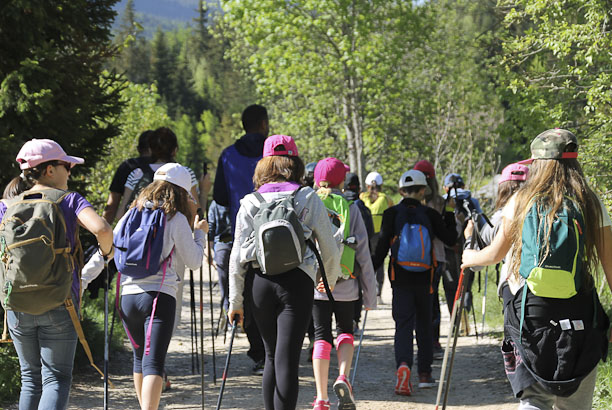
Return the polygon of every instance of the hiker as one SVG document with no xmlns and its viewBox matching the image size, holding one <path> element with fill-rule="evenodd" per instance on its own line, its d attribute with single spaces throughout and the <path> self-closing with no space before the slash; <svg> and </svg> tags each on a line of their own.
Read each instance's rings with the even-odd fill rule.
<svg viewBox="0 0 612 410">
<path fill-rule="evenodd" d="M 219 279 L 219 287 L 221 298 L 220 304 L 222 309 L 221 321 L 225 321 L 229 307 L 228 288 L 229 261 L 233 240 L 228 208 L 218 204 L 213 199 L 208 211 L 208 217 L 209 227 L 208 240 L 210 244 L 210 249 L 213 249 L 213 255 L 210 256 L 210 261 L 214 260 Z M 223 326 L 219 326 L 220 329 L 225 327 L 223 322 Z"/>
<path fill-rule="evenodd" d="M 458 234 L 458 240 L 455 246 L 445 246 L 445 257 L 447 264 L 446 269 L 442 276 L 442 280 L 449 313 L 452 312 L 454 300 L 458 285 L 460 273 L 460 266 L 461 256 L 465 243 L 461 234 L 465 225 L 468 211 L 464 208 L 469 206 L 470 212 L 476 212 L 482 215 L 482 211 L 478 200 L 472 197 L 470 191 L 465 189 L 465 184 L 462 176 L 456 173 L 450 173 L 445 176 L 444 181 L 444 188 L 445 192 L 444 199 L 453 198 L 456 203 L 455 209 L 456 223 L 456 227 Z M 466 294 L 464 303 L 468 312 L 472 307 L 472 295 L 471 291 L 472 283 L 467 286 L 468 291 Z M 485 225 L 484 219 L 481 215 L 479 219 L 479 228 Z"/>
<path fill-rule="evenodd" d="M 314 171 L 317 164 L 317 162 L 312 162 L 305 165 L 305 174 L 303 180 L 303 185 L 305 186 L 314 187 Z"/>
<path fill-rule="evenodd" d="M 136 217 L 147 209 L 153 211 L 162 210 L 165 220 L 165 227 L 159 241 L 148 245 L 150 250 L 159 247 L 160 253 L 159 262 L 161 266 L 156 272 L 136 274 L 121 270 L 119 260 L 115 259 L 121 274 L 121 319 L 132 343 L 133 357 L 133 378 L 137 396 L 142 409 L 158 409 L 165 376 L 164 365 L 169 344 L 174 330 L 175 311 L 180 300 L 177 296 L 178 285 L 181 280 L 176 269 L 174 261 L 177 257 L 191 269 L 197 269 L 202 265 L 205 243 L 205 235 L 208 231 L 208 223 L 196 215 L 197 205 L 190 192 L 192 187 L 192 175 L 185 167 L 177 163 L 166 163 L 157 169 L 153 178 L 153 182 L 143 189 L 131 206 L 130 211 L 119 221 L 114 230 L 115 239 L 118 248 L 129 230 L 131 221 L 137 221 Z M 95 278 L 95 274 L 82 277 L 83 282 L 87 283 Z M 130 257 L 132 250 L 128 246 L 125 257 Z M 147 230 L 145 225 L 135 227 L 139 230 Z M 142 253 L 149 256 L 153 253 L 149 250 Z M 134 243 L 125 241 L 130 245 Z"/>
<path fill-rule="evenodd" d="M 235 143 L 224 149 L 218 161 L 213 190 L 213 199 L 218 204 L 229 208 L 229 214 L 233 235 L 236 228 L 235 222 L 241 199 L 254 190 L 253 176 L 257 163 L 262 157 L 264 144 L 269 132 L 269 120 L 266 108 L 260 105 L 255 104 L 249 106 L 243 111 L 241 119 L 245 134 Z M 245 300 L 244 330 L 249 341 L 249 349 L 246 354 L 253 360 L 252 375 L 263 375 L 265 359 L 264 345 L 259 331 L 251 313 L 251 301 L 248 296 Z M 246 288 L 251 288 L 253 280 L 253 275 L 248 273 L 246 279 Z"/>
<path fill-rule="evenodd" d="M 338 410 L 356 409 L 351 385 L 348 378 L 350 372 L 354 350 L 353 322 L 355 305 L 359 299 L 360 286 L 363 291 L 363 301 L 366 310 L 376 309 L 376 278 L 372 264 L 366 228 L 358 206 L 345 198 L 341 193 L 347 169 L 343 163 L 335 158 L 325 158 L 318 162 L 314 172 L 314 179 L 318 194 L 327 209 L 339 218 L 338 234 L 341 239 L 345 242 L 341 259 L 342 273 L 333 292 L 334 301 L 330 300 L 326 294 L 316 289 L 314 293 L 314 302 L 312 313 L 315 332 L 315 340 L 313 354 L 313 369 L 316 385 L 317 395 L 313 404 L 313 410 L 326 410 L 330 408 L 330 402 L 328 396 L 328 382 L 331 350 L 333 341 L 332 328 L 332 314 L 336 321 L 336 348 L 338 360 L 338 375 L 332 387 L 338 399 Z M 348 246 L 349 237 L 353 239 L 354 245 Z"/>
<path fill-rule="evenodd" d="M 117 169 L 114 175 L 109 188 L 110 193 L 102 216 L 110 225 L 114 222 L 124 191 L 125 184 L 128 177 L 132 171 L 139 168 L 143 169 L 151 163 L 151 152 L 149 144 L 149 139 L 153 131 L 151 130 L 146 130 L 139 135 L 137 148 L 140 157 L 130 158 L 122 162 Z"/>
<path fill-rule="evenodd" d="M 68 191 L 68 181 L 72 166 L 85 162 L 82 158 L 67 155 L 58 143 L 49 139 L 32 139 L 23 145 L 16 158 L 23 173 L 11 182 L 13 198 L 0 201 L 0 241 L 6 246 L 10 246 L 23 225 L 28 224 L 30 233 L 36 236 L 45 235 L 44 231 L 34 229 L 37 225 L 29 220 L 22 222 L 17 215 L 23 218 L 35 204 L 25 204 L 23 200 L 40 198 L 59 203 L 60 216 L 52 213 L 43 218 L 45 229 L 51 229 L 51 245 L 58 251 L 65 247 L 65 251 L 51 256 L 47 265 L 40 246 L 35 245 L 31 248 L 23 245 L 20 252 L 12 256 L 10 250 L 2 249 L 0 259 L 8 261 L 16 268 L 27 267 L 34 269 L 26 260 L 37 260 L 36 272 L 16 271 L 1 264 L 2 289 L 12 282 L 12 289 L 5 294 L 3 289 L 1 297 L 7 316 L 10 333 L 19 358 L 21 373 L 20 409 L 48 408 L 65 409 L 68 403 L 77 338 L 77 332 L 68 309 L 80 309 L 80 270 L 83 265 L 81 246 L 78 233 L 79 224 L 96 236 L 101 254 L 108 259 L 112 256 L 113 241 L 111 226 L 97 214 L 89 202 L 77 192 Z M 24 275 L 28 275 L 25 283 L 18 284 Z M 19 240 L 27 240 L 27 233 Z M 67 267 L 72 274 L 65 275 Z M 21 286 L 29 291 L 24 293 Z M 37 290 L 42 284 L 44 289 Z"/>
<path fill-rule="evenodd" d="M 315 239 L 319 245 L 323 266 L 331 289 L 340 275 L 340 254 L 325 207 L 312 188 L 301 186 L 304 168 L 294 141 L 290 136 L 274 135 L 266 140 L 263 151 L 263 158 L 258 162 L 253 178 L 256 192 L 243 197 L 236 219 L 236 230 L 230 260 L 230 305 L 229 320 L 240 323 L 244 318 L 244 299 L 251 297 L 252 301 L 253 316 L 263 337 L 266 360 L 263 377 L 263 397 L 266 410 L 294 409 L 297 403 L 299 387 L 298 375 L 300 354 L 305 333 L 311 317 L 313 302 L 313 286 L 324 287 L 317 279 L 317 266 L 316 257 L 311 247 L 305 247 L 304 253 L 295 248 L 297 243 Z M 255 221 L 263 221 L 264 214 L 257 212 L 263 207 L 273 206 L 283 201 L 291 203 L 278 209 L 293 209 L 294 219 L 282 221 L 281 226 L 291 225 L 294 240 L 270 245 L 273 251 L 261 248 L 268 243 L 256 239 L 263 225 L 255 225 Z M 304 255 L 291 261 L 291 265 L 284 265 L 286 255 Z M 283 273 L 283 266 L 297 266 Z M 249 273 L 254 277 L 250 284 L 247 280 Z M 295 230 L 303 230 L 301 238 Z"/>
<path fill-rule="evenodd" d="M 403 173 L 399 181 L 399 192 L 403 198 L 401 202 L 385 211 L 383 215 L 380 240 L 373 256 L 373 264 L 375 268 L 381 266 L 390 248 L 391 256 L 388 269 L 390 283 L 393 291 L 392 312 L 395 323 L 395 341 L 396 379 L 395 394 L 408 396 L 412 394 L 412 386 L 410 379 L 413 362 L 413 332 L 415 329 L 418 348 L 418 360 L 419 388 L 431 388 L 436 383 L 431 374 L 431 365 L 433 360 L 432 313 L 432 284 L 434 276 L 435 261 L 432 251 L 431 239 L 438 237 L 445 245 L 453 246 L 457 239 L 454 214 L 454 199 L 450 199 L 442 216 L 435 210 L 420 204 L 425 198 L 427 183 L 425 175 L 420 171 L 412 169 Z"/>
<path fill-rule="evenodd" d="M 381 233 L 382 216 L 385 210 L 393 206 L 393 201 L 382 192 L 383 177 L 377 172 L 371 172 L 366 176 L 365 183 L 368 191 L 361 193 L 359 197 L 370 210 L 372 215 L 374 230 L 374 234 L 371 238 L 370 248 L 375 250 L 378 245 Z M 376 275 L 378 287 L 377 291 L 378 303 L 382 303 L 381 295 L 384 279 L 384 268 L 381 264 L 376 270 Z"/>
<path fill-rule="evenodd" d="M 167 163 L 173 163 L 179 148 L 178 145 L 178 140 L 174 132 L 170 129 L 166 127 L 161 127 L 153 131 L 149 138 L 149 143 L 151 151 L 151 163 L 146 168 L 138 168 L 132 171 L 127 178 L 121 203 L 117 215 L 120 219 L 128 209 L 132 207 L 133 203 L 141 191 L 153 181 L 155 172 Z M 181 317 L 183 290 L 184 284 L 185 264 L 178 254 L 173 261 L 174 271 L 178 274 L 177 291 L 176 298 L 178 302 L 175 311 L 174 331 L 180 323 Z M 199 196 L 198 188 L 199 183 L 194 172 L 188 167 L 184 167 L 188 172 L 191 178 L 191 186 L 189 192 L 191 196 L 196 202 L 196 208 L 200 207 L 198 200 Z"/>
<path fill-rule="evenodd" d="M 592 404 L 598 361 L 606 356 L 608 348 L 607 333 L 609 321 L 599 302 L 594 284 L 597 267 L 601 263 L 609 285 L 612 289 L 612 222 L 601 201 L 588 185 L 578 161 L 578 142 L 574 134 L 564 129 L 551 129 L 540 134 L 531 142 L 531 158 L 520 163 L 530 164 L 529 176 L 524 186 L 513 195 L 502 210 L 502 223 L 491 245 L 480 251 L 464 250 L 462 268 L 496 264 L 511 251 L 507 282 L 502 289 L 504 304 L 504 338 L 502 349 L 506 373 L 516 397 L 520 399 L 519 409 L 590 409 Z"/>
<path fill-rule="evenodd" d="M 361 192 L 359 178 L 357 174 L 351 172 L 347 172 L 344 183 L 343 192 L 343 196 L 349 201 L 353 202 L 358 208 L 361 214 L 366 230 L 368 238 L 368 246 L 370 253 L 373 249 L 370 248 L 370 240 L 374 233 L 374 227 L 371 212 L 361 199 L 359 199 L 359 195 Z M 363 304 L 363 298 L 361 286 L 359 284 L 359 299 L 354 304 L 354 315 L 353 319 L 354 323 L 354 336 L 358 336 L 360 331 L 359 325 L 361 320 L 361 315 Z"/>
<path fill-rule="evenodd" d="M 442 275 L 444 275 L 447 268 L 444 243 L 438 237 L 434 237 L 433 242 L 434 255 L 437 265 L 434 272 L 432 303 L 433 349 L 433 353 L 434 359 L 442 359 L 444 352 L 439 340 L 440 333 L 441 316 L 439 294 L 439 285 Z M 415 164 L 413 169 L 421 171 L 426 177 L 427 185 L 425 193 L 425 205 L 437 211 L 440 215 L 444 215 L 445 201 L 439 193 L 439 186 L 437 181 L 433 164 L 426 160 L 420 160 Z"/>
</svg>

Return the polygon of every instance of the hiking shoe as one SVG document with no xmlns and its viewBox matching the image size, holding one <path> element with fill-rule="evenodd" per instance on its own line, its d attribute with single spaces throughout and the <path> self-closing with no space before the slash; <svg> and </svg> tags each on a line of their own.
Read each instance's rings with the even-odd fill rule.
<svg viewBox="0 0 612 410">
<path fill-rule="evenodd" d="M 262 376 L 264 372 L 265 360 L 262 359 L 255 364 L 252 369 L 252 374 L 255 375 Z"/>
<path fill-rule="evenodd" d="M 315 400 L 312 405 L 313 405 L 313 410 L 330 410 L 330 401 L 328 400 L 317 400 L 315 397 Z"/>
<path fill-rule="evenodd" d="M 436 382 L 433 378 L 430 372 L 428 373 L 419 373 L 419 382 L 418 387 L 421 388 L 430 388 L 435 386 Z"/>
<path fill-rule="evenodd" d="M 412 386 L 410 381 L 410 377 L 411 373 L 409 368 L 406 363 L 403 362 L 399 367 L 396 372 L 397 380 L 395 388 L 395 394 L 399 395 L 410 396 L 412 392 Z"/>
<path fill-rule="evenodd" d="M 333 386 L 334 391 L 338 399 L 338 410 L 355 410 L 356 408 L 355 402 L 352 391 L 352 387 L 347 379 L 345 375 L 340 375 L 336 380 Z"/>
</svg>

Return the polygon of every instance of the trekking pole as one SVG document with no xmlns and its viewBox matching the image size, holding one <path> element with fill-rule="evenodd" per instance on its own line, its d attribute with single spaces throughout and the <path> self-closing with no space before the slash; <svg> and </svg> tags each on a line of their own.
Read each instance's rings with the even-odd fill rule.
<svg viewBox="0 0 612 410">
<path fill-rule="evenodd" d="M 194 283 L 193 270 L 190 270 L 190 317 L 191 349 L 192 375 L 200 372 L 199 366 L 198 349 L 198 343 L 197 338 L 198 338 L 196 306 L 195 303 L 195 292 Z"/>
<path fill-rule="evenodd" d="M 202 399 L 201 402 L 202 406 L 202 410 L 204 410 L 204 402 L 205 404 L 204 395 L 205 391 L 204 386 L 204 327 L 203 296 L 203 269 L 200 265 L 200 275 L 199 280 L 200 284 L 199 288 L 200 298 L 200 328 L 201 332 L 200 343 L 200 358 L 201 380 L 201 395 Z"/>
<path fill-rule="evenodd" d="M 235 318 L 232 323 L 232 328 L 229 347 L 225 365 L 222 377 L 222 381 L 216 408 L 218 410 L 221 408 L 222 399 L 228 373 L 233 343 L 236 331 L 238 324 Z"/>
<path fill-rule="evenodd" d="M 207 257 L 208 265 L 209 287 L 209 294 L 210 314 L 211 334 L 212 346 L 212 350 L 213 358 L 212 356 L 213 376 L 213 382 L 216 386 L 216 355 L 215 351 L 214 322 L 213 301 L 212 290 L 212 269 L 210 257 L 211 251 L 210 243 L 211 242 L 207 241 Z"/>
<path fill-rule="evenodd" d="M 369 310 L 366 310 L 364 316 L 363 325 L 362 325 L 360 338 L 359 345 L 358 347 L 352 374 L 350 382 L 351 386 L 354 386 L 354 381 L 358 364 L 361 349 L 365 331 L 367 318 Z"/>
<path fill-rule="evenodd" d="M 475 310 L 475 307 L 473 303 L 473 297 L 471 300 L 471 307 L 474 325 L 475 334 L 477 342 L 478 342 L 479 336 L 477 326 Z"/>
<path fill-rule="evenodd" d="M 108 388 L 109 366 L 109 347 L 110 343 L 108 322 L 109 314 L 109 305 L 108 301 L 110 282 L 110 275 L 107 261 L 105 261 L 105 267 L 106 273 L 104 293 L 104 364 L 103 368 L 104 374 L 104 401 L 103 399 L 104 410 L 108 410 L 109 406 L 109 393 Z"/>
<path fill-rule="evenodd" d="M 487 267 L 485 271 L 485 275 L 484 290 L 482 302 L 482 326 L 481 331 L 484 336 L 485 323 L 486 303 L 487 292 L 488 280 L 488 274 L 489 268 Z"/>
</svg>

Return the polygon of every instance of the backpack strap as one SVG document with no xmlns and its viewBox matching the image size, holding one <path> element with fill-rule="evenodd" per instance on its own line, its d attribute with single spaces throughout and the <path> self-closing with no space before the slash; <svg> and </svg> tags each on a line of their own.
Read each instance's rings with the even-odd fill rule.
<svg viewBox="0 0 612 410">
<path fill-rule="evenodd" d="M 318 250 L 312 239 L 306 241 L 308 246 L 314 253 L 320 268 L 322 279 L 326 293 L 330 302 L 336 303 L 329 285 L 324 266 L 322 259 Z"/>
<path fill-rule="evenodd" d="M 80 342 L 89 360 L 92 367 L 94 367 L 101 376 L 104 377 L 104 374 L 94 363 L 91 351 L 88 343 L 86 339 L 73 303 L 71 298 L 67 298 L 64 303 L 78 336 Z M 112 389 L 114 386 L 109 378 L 109 383 Z"/>
<path fill-rule="evenodd" d="M 526 303 L 526 299 L 527 293 L 529 290 L 526 280 L 523 289 L 523 293 L 521 297 L 521 303 L 520 307 L 521 311 L 520 314 L 519 335 L 519 343 L 523 344 L 522 343 L 522 330 L 524 323 L 525 307 Z"/>
</svg>

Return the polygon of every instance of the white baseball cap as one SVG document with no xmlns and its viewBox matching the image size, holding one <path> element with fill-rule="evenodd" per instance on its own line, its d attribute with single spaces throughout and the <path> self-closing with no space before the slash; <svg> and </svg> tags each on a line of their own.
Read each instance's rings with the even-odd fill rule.
<svg viewBox="0 0 612 410">
<path fill-rule="evenodd" d="M 166 181 L 178 186 L 186 190 L 191 197 L 191 190 L 192 182 L 191 175 L 187 169 L 187 168 L 177 163 L 166 163 L 159 168 L 155 173 L 153 179 L 156 180 Z"/>
<path fill-rule="evenodd" d="M 383 185 L 383 179 L 381 175 L 377 172 L 371 172 L 366 176 L 365 183 L 367 185 L 371 185 L 375 184 L 379 186 Z"/>
<path fill-rule="evenodd" d="M 426 176 L 423 172 L 416 170 L 412 169 L 403 173 L 399 181 L 399 188 L 414 186 L 427 186 Z"/>
</svg>

